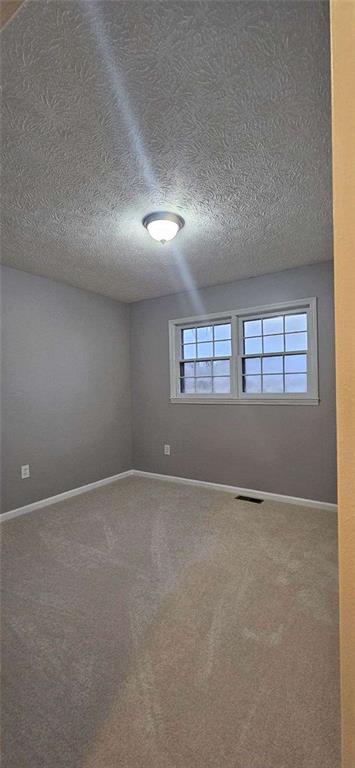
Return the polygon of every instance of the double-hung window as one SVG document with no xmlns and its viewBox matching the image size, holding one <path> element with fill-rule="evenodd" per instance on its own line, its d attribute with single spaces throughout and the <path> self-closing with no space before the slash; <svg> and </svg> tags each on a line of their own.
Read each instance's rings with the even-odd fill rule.
<svg viewBox="0 0 355 768">
<path fill-rule="evenodd" d="M 179 387 L 180 394 L 207 394 L 222 395 L 231 393 L 231 355 L 232 351 L 231 328 L 231 322 L 222 321 L 182 328 L 179 337 Z"/>
<path fill-rule="evenodd" d="M 280 304 L 170 321 L 170 354 L 171 398 L 172 402 L 185 402 L 206 403 L 213 402 L 318 404 L 318 394 L 316 298 Z"/>
</svg>

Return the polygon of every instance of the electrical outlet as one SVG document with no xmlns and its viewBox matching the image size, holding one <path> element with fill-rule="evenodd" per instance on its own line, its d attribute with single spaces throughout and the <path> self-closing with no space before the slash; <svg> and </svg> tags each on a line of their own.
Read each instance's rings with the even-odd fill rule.
<svg viewBox="0 0 355 768">
<path fill-rule="evenodd" d="M 170 456 L 170 445 L 166 444 L 164 446 L 164 455 L 169 456 Z"/>
<path fill-rule="evenodd" d="M 28 465 L 22 465 L 21 468 L 21 479 L 25 479 L 30 477 L 30 466 Z"/>
</svg>

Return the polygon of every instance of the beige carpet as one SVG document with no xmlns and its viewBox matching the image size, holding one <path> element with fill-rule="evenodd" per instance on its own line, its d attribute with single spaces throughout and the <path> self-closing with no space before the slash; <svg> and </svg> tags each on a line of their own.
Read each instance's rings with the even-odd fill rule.
<svg viewBox="0 0 355 768">
<path fill-rule="evenodd" d="M 333 513 L 267 502 L 259 506 L 233 500 L 232 495 L 150 479 L 130 478 L 2 524 L 3 550 L 3 768 L 339 768 L 339 736 L 336 517 Z"/>
</svg>

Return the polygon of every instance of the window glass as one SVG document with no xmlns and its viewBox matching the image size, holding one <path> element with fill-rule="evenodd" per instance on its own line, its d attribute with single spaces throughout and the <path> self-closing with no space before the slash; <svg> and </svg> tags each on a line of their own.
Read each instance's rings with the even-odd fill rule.
<svg viewBox="0 0 355 768">
<path fill-rule="evenodd" d="M 283 358 L 280 356 L 273 356 L 269 357 L 263 357 L 263 374 L 274 374 L 283 373 Z"/>
<path fill-rule="evenodd" d="M 230 391 L 230 378 L 228 377 L 214 377 L 213 380 L 213 391 L 217 393 L 229 393 Z"/>
<path fill-rule="evenodd" d="M 260 374 L 261 372 L 261 359 L 260 357 L 258 358 L 245 358 L 243 362 L 243 372 L 247 374 Z"/>
<path fill-rule="evenodd" d="M 185 393 L 186 394 L 191 393 L 195 393 L 195 379 L 193 378 L 186 378 L 181 380 L 181 392 Z"/>
<path fill-rule="evenodd" d="M 215 357 L 224 356 L 228 356 L 228 358 L 231 354 L 231 341 L 215 341 L 214 346 L 214 355 Z"/>
<path fill-rule="evenodd" d="M 206 378 L 196 378 L 196 392 L 199 393 L 203 394 L 212 392 L 212 378 L 208 378 L 204 377 Z"/>
<path fill-rule="evenodd" d="M 307 333 L 303 332 L 304 333 L 300 333 L 296 333 L 286 334 L 285 338 L 286 340 L 286 351 L 294 351 L 303 350 L 307 349 Z"/>
<path fill-rule="evenodd" d="M 284 335 L 272 335 L 270 336 L 263 336 L 263 349 L 264 353 L 276 353 L 284 351 Z"/>
<path fill-rule="evenodd" d="M 261 376 L 251 375 L 247 375 L 243 377 L 243 388 L 245 392 L 253 394 L 261 392 Z"/>
<path fill-rule="evenodd" d="M 213 375 L 216 376 L 229 376 L 230 374 L 230 361 L 228 360 L 217 360 L 213 361 Z"/>
<path fill-rule="evenodd" d="M 278 334 L 283 333 L 283 316 L 276 316 L 278 317 L 267 318 L 263 319 L 262 324 L 263 322 L 263 335 L 272 334 Z"/>
<path fill-rule="evenodd" d="M 307 372 L 307 355 L 305 354 L 301 355 L 296 354 L 292 355 L 285 355 L 285 372 L 290 373 L 294 372 L 299 373 Z"/>
<path fill-rule="evenodd" d="M 244 342 L 244 348 L 245 354 L 260 354 L 262 351 L 262 337 L 252 337 L 250 338 L 246 338 Z"/>
<path fill-rule="evenodd" d="M 183 344 L 192 343 L 196 342 L 196 329 L 192 328 L 193 329 L 184 329 L 182 332 L 182 338 Z"/>
<path fill-rule="evenodd" d="M 213 343 L 211 342 L 207 342 L 205 343 L 201 343 L 197 344 L 197 357 L 200 358 L 205 358 L 212 357 L 213 355 Z"/>
<path fill-rule="evenodd" d="M 285 332 L 303 331 L 307 330 L 307 316 L 305 312 L 301 314 L 290 314 L 285 317 Z"/>
<path fill-rule="evenodd" d="M 221 340 L 230 339 L 231 337 L 231 324 L 229 323 L 227 324 L 223 324 L 215 325 L 214 328 L 214 339 L 217 340 Z"/>
<path fill-rule="evenodd" d="M 210 361 L 196 362 L 196 376 L 211 376 L 212 374 L 212 362 L 209 360 Z"/>
<path fill-rule="evenodd" d="M 263 392 L 270 393 L 283 393 L 283 375 L 278 375 L 272 374 L 274 375 L 263 375 L 263 383 L 262 381 L 263 388 Z"/>
<path fill-rule="evenodd" d="M 180 376 L 194 377 L 195 373 L 195 364 L 194 362 L 190 362 L 188 363 L 181 363 L 180 366 Z"/>
<path fill-rule="evenodd" d="M 184 344 L 183 347 L 183 357 L 184 359 L 195 358 L 196 356 L 196 344 Z"/>
<path fill-rule="evenodd" d="M 261 335 L 262 331 L 262 325 L 261 320 L 253 320 L 249 321 L 244 321 L 243 326 L 244 324 L 244 336 L 247 337 L 253 336 L 257 336 Z"/>
<path fill-rule="evenodd" d="M 285 374 L 285 391 L 289 393 L 303 393 L 307 392 L 307 374 L 298 374 L 295 373 L 291 374 Z"/>
<path fill-rule="evenodd" d="M 212 341 L 213 339 L 213 330 L 212 326 L 207 326 L 209 327 L 201 327 L 197 328 L 197 341 L 199 342 Z"/>
</svg>

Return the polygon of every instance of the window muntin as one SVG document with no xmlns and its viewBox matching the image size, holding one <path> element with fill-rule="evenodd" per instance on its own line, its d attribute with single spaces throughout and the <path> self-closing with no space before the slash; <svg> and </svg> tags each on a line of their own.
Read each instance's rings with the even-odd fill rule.
<svg viewBox="0 0 355 768">
<path fill-rule="evenodd" d="M 243 348 L 242 359 L 242 392 L 250 395 L 267 394 L 267 395 L 308 394 L 308 320 L 307 311 L 303 312 L 289 312 L 271 316 L 242 320 L 242 344 Z"/>
<path fill-rule="evenodd" d="M 317 324 L 316 311 L 316 298 L 281 304 L 206 316 L 170 321 L 170 347 L 171 399 L 189 402 L 260 403 L 291 403 L 318 404 Z"/>
<path fill-rule="evenodd" d="M 230 361 L 232 350 L 232 334 L 231 323 L 222 322 L 180 329 L 179 381 L 179 393 L 185 395 L 231 394 L 231 368 Z"/>
</svg>

